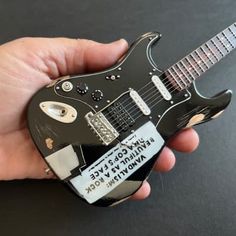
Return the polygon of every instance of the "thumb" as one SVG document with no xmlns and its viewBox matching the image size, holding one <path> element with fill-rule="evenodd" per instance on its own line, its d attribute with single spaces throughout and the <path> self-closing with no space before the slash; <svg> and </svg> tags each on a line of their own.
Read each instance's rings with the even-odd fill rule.
<svg viewBox="0 0 236 236">
<path fill-rule="evenodd" d="M 78 51 L 77 56 L 82 52 L 82 56 L 84 57 L 77 61 L 81 63 L 77 68 L 79 68 L 86 72 L 87 71 L 95 71 L 104 69 L 111 66 L 119 60 L 122 55 L 126 52 L 128 48 L 128 44 L 127 43 L 124 39 L 121 39 L 114 42 L 107 44 L 103 44 L 92 41 L 85 40 L 81 40 L 79 43 L 81 44 L 80 47 L 81 48 L 80 53 Z"/>
<path fill-rule="evenodd" d="M 44 73 L 53 79 L 65 75 L 97 71 L 104 69 L 116 63 L 121 56 L 127 51 L 128 46 L 127 42 L 123 39 L 107 44 L 100 43 L 90 40 L 83 39 L 53 38 L 22 38 L 3 45 L 12 50 L 11 53 L 16 57 L 35 69 Z"/>
</svg>

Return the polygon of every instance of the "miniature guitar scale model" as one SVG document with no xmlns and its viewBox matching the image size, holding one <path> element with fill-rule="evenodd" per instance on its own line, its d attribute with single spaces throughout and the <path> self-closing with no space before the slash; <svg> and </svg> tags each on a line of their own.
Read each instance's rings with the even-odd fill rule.
<svg viewBox="0 0 236 236">
<path fill-rule="evenodd" d="M 102 72 L 84 75 L 61 77 L 36 93 L 29 104 L 28 113 L 28 121 L 29 129 L 35 144 L 47 163 L 58 178 L 62 180 L 79 196 L 90 204 L 101 206 L 110 206 L 118 203 L 129 197 L 141 187 L 142 183 L 149 175 L 156 160 L 169 138 L 179 130 L 214 119 L 226 108 L 230 101 L 232 94 L 231 90 L 226 90 L 211 98 L 207 98 L 200 95 L 195 86 L 194 81 L 210 68 L 233 50 L 236 46 L 236 23 L 234 23 L 169 68 L 163 72 L 159 71 L 151 56 L 151 48 L 161 37 L 160 33 L 153 32 L 145 34 L 135 41 L 126 54 L 116 65 Z"/>
</svg>

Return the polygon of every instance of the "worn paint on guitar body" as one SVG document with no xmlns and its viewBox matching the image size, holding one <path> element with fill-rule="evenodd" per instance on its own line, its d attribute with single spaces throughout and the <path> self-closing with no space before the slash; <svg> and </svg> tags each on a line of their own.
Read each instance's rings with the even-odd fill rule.
<svg viewBox="0 0 236 236">
<path fill-rule="evenodd" d="M 146 123 L 150 121 L 155 125 L 158 132 L 164 140 L 164 144 L 159 148 L 158 152 L 136 171 L 113 190 L 91 204 L 102 206 L 107 206 L 115 204 L 131 195 L 139 189 L 143 182 L 148 176 L 157 158 L 168 139 L 181 129 L 192 125 L 210 120 L 220 112 L 224 110 L 229 103 L 231 98 L 231 91 L 227 90 L 212 98 L 206 98 L 200 95 L 196 89 L 194 83 L 186 89 L 179 91 L 177 88 L 172 94 L 172 99 L 167 101 L 163 99 L 158 103 L 154 101 L 155 106 L 151 106 L 151 115 L 145 115 L 138 109 L 136 109 L 138 118 L 125 130 L 121 131 L 119 137 L 108 145 L 103 145 L 96 135 L 89 128 L 85 116 L 91 111 L 94 113 L 104 110 L 113 105 L 114 101 L 121 103 L 130 98 L 129 89 L 131 88 L 142 93 L 140 89 L 150 82 L 153 75 L 157 75 L 162 79 L 163 74 L 159 72 L 151 56 L 151 48 L 160 38 L 160 34 L 153 32 L 144 35 L 137 40 L 130 48 L 126 55 L 115 65 L 107 70 L 98 73 L 60 78 L 51 84 L 37 92 L 30 102 L 28 112 L 28 119 L 29 129 L 33 139 L 41 154 L 45 158 L 71 144 L 79 160 L 80 165 L 71 171 L 71 175 L 63 180 L 66 183 L 74 190 L 74 192 L 81 196 L 71 183 L 70 180 L 78 175 L 125 138 Z M 77 118 L 71 123 L 63 123 L 52 118 L 42 111 L 39 105 L 46 101 L 52 101 L 67 104 L 73 107 L 77 112 Z M 86 84 L 88 88 L 86 94 L 81 95 L 76 90 L 77 85 L 82 82 Z M 96 90 L 100 90 L 103 94 L 101 101 L 94 101 L 91 95 Z M 67 92 L 63 91 L 62 84 L 66 81 L 72 82 L 73 87 L 72 91 Z M 193 116 L 201 117 L 194 120 Z M 152 97 L 157 100 L 158 95 Z M 48 140 L 50 140 L 50 145 L 48 145 Z"/>
</svg>

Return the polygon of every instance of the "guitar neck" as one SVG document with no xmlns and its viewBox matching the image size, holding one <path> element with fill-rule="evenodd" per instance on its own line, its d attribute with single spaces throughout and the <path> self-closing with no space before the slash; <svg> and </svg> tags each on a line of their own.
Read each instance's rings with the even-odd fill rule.
<svg viewBox="0 0 236 236">
<path fill-rule="evenodd" d="M 191 83 L 223 58 L 228 54 L 234 49 L 236 48 L 236 22 L 202 45 L 182 59 L 165 71 L 165 73 L 175 86 L 180 90 L 186 89 Z"/>
</svg>

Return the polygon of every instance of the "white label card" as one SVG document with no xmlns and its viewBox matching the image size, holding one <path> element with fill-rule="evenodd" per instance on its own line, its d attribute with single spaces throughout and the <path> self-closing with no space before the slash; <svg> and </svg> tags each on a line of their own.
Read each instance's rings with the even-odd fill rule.
<svg viewBox="0 0 236 236">
<path fill-rule="evenodd" d="M 130 135 L 120 143 L 115 146 L 102 156 L 95 162 L 87 168 L 79 175 L 70 180 L 73 186 L 76 188 L 80 195 L 90 203 L 97 201 L 111 191 L 125 180 L 142 166 L 156 154 L 161 149 L 164 144 L 164 140 L 157 131 L 153 123 L 149 121 Z"/>
</svg>

